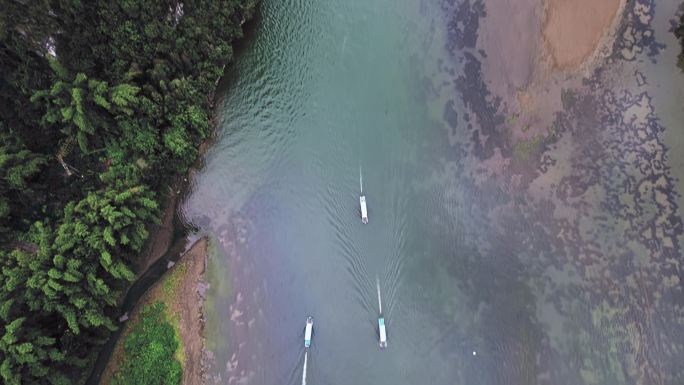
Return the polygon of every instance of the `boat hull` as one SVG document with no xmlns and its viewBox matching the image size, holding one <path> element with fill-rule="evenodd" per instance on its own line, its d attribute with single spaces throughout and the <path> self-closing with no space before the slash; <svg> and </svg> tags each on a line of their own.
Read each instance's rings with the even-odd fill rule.
<svg viewBox="0 0 684 385">
<path fill-rule="evenodd" d="M 364 195 L 362 195 L 359 200 L 360 202 L 361 215 L 362 223 L 367 224 L 368 222 L 368 215 L 367 208 L 366 199 Z"/>
<path fill-rule="evenodd" d="M 379 344 L 381 348 L 383 348 L 387 347 L 387 340 L 385 322 L 384 317 L 380 317 L 378 320 L 379 332 Z"/>
<path fill-rule="evenodd" d="M 313 318 L 308 316 L 305 329 L 304 344 L 305 348 L 309 348 L 311 345 L 312 334 L 313 326 Z"/>
</svg>

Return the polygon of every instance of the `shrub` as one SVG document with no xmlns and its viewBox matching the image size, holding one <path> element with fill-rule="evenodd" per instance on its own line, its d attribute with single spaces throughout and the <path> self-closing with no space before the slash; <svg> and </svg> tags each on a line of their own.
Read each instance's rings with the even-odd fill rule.
<svg viewBox="0 0 684 385">
<path fill-rule="evenodd" d="M 113 385 L 176 385 L 181 383 L 182 371 L 180 362 L 173 357 L 179 346 L 178 339 L 172 325 L 166 321 L 163 303 L 156 303 L 143 309 L 140 321 L 134 325 L 132 331 L 126 337 L 124 343 L 125 355 L 123 364 L 114 375 Z"/>
</svg>

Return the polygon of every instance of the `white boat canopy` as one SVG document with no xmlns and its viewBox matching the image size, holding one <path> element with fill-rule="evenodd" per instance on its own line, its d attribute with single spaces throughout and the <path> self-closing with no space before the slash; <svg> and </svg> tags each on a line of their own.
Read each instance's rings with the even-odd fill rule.
<svg viewBox="0 0 684 385">
<path fill-rule="evenodd" d="M 313 323 L 313 317 L 309 316 L 307 318 L 305 330 L 304 343 L 305 348 L 309 348 L 311 344 L 312 333 Z"/>
<path fill-rule="evenodd" d="M 368 224 L 368 215 L 367 210 L 366 199 L 364 195 L 360 195 L 360 199 L 361 217 L 364 224 Z"/>
</svg>

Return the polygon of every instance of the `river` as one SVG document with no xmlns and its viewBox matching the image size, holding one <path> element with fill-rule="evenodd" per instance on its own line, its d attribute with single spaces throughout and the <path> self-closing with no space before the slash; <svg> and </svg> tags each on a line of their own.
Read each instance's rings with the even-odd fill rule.
<svg viewBox="0 0 684 385">
<path fill-rule="evenodd" d="M 315 318 L 313 344 L 308 357 L 307 384 L 678 384 L 684 382 L 684 307 L 680 279 L 682 221 L 679 216 L 681 159 L 665 143 L 681 144 L 682 76 L 676 66 L 677 45 L 668 28 L 677 6 L 640 0 L 628 4 L 618 39 L 604 65 L 563 93 L 563 106 L 544 135 L 524 138 L 511 134 L 512 117 L 482 79 L 482 64 L 489 56 L 476 46 L 479 25 L 497 1 L 398 0 L 350 1 L 265 0 L 226 78 L 217 104 L 219 120 L 217 136 L 183 206 L 183 217 L 212 241 L 205 308 L 209 384 L 301 384 L 304 325 L 307 314 Z M 378 347 L 376 281 L 380 288 L 388 333 L 388 348 Z M 358 203 L 361 180 L 369 208 L 369 225 L 361 224 Z"/>
</svg>

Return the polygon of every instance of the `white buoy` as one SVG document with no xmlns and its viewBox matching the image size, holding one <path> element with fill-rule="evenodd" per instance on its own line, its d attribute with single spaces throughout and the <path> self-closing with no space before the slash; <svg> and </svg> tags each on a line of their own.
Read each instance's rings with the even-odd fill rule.
<svg viewBox="0 0 684 385">
<path fill-rule="evenodd" d="M 472 353 L 473 356 L 476 356 L 477 354 L 476 350 L 475 352 L 474 350 Z"/>
</svg>

